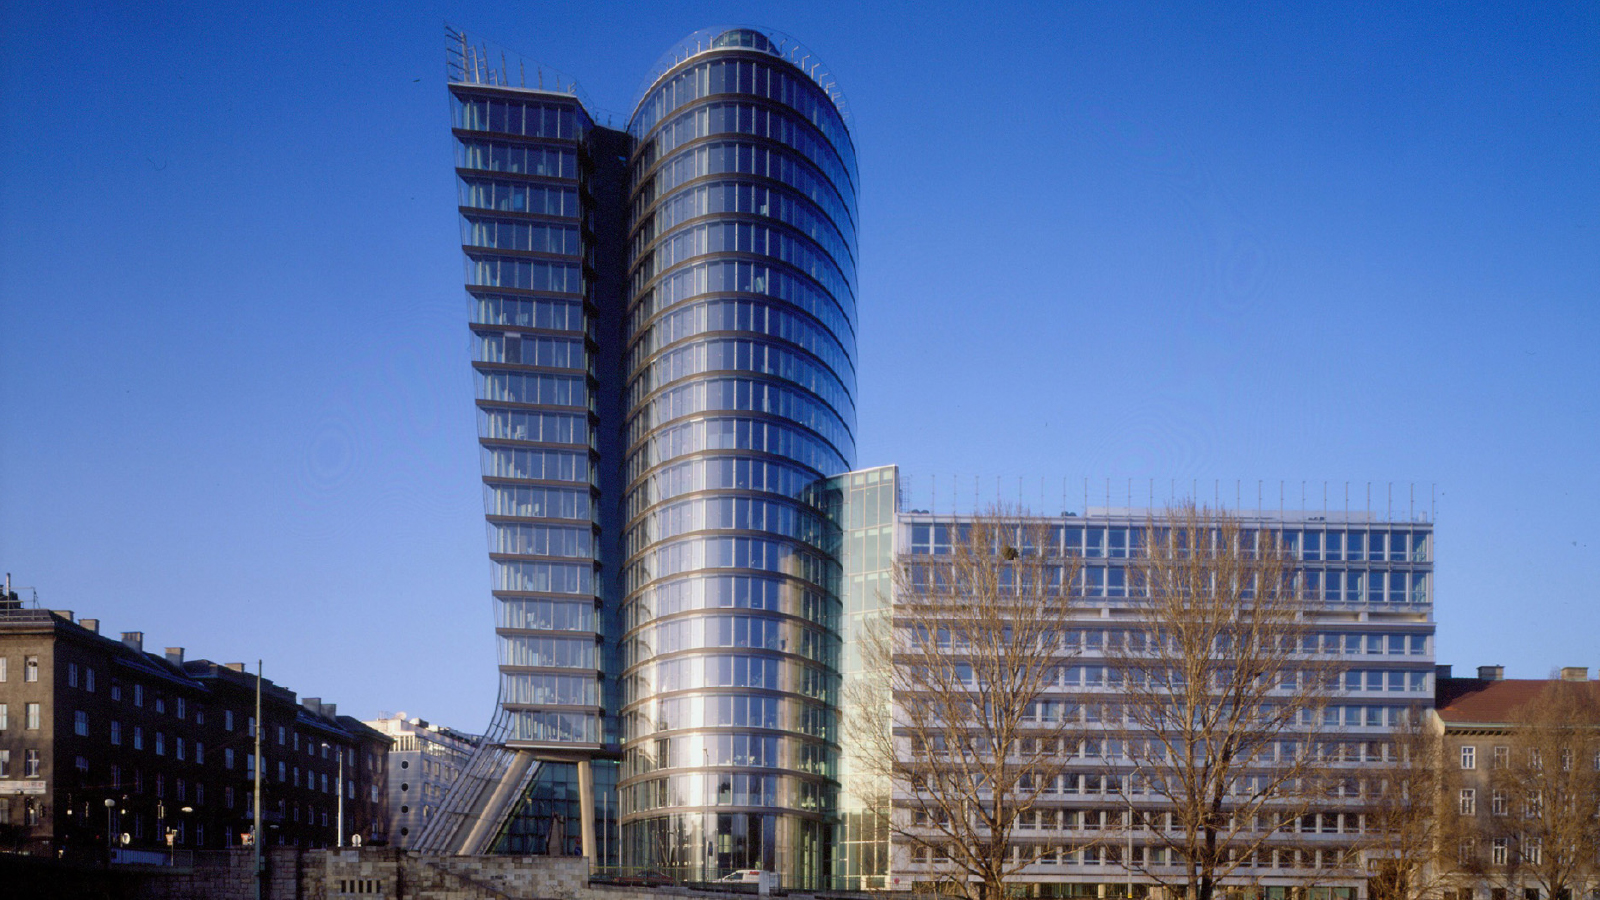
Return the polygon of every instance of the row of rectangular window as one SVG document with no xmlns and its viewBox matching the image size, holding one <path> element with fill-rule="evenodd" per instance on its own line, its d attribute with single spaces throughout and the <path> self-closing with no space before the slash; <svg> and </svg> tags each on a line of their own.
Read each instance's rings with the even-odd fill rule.
<svg viewBox="0 0 1600 900">
<path fill-rule="evenodd" d="M 1426 655 L 1428 635 L 1415 633 L 1325 632 L 1308 632 L 1299 638 L 1300 651 L 1307 654 L 1321 653 L 1341 655 Z M 1127 650 L 1135 653 L 1144 651 L 1154 640 L 1149 630 L 1140 628 L 1079 628 L 1063 630 L 1060 635 L 1060 649 L 1067 651 L 1083 650 L 1092 653 Z M 969 650 L 972 642 L 969 634 L 960 628 L 916 626 L 909 631 L 917 645 L 944 652 Z M 1220 637 L 1215 643 L 1218 653 L 1224 653 L 1228 646 Z M 1054 639 L 1046 635 L 1042 640 L 1049 641 Z"/>
<path fill-rule="evenodd" d="M 451 92 L 453 127 L 465 130 L 497 132 L 550 139 L 583 140 L 588 123 L 586 115 L 580 113 L 575 102 L 561 104 L 494 98 L 462 98 Z"/>
<path fill-rule="evenodd" d="M 1492 750 L 1492 768 L 1503 769 L 1510 765 L 1511 749 L 1508 745 L 1495 745 Z M 1460 749 L 1460 767 L 1465 770 L 1477 769 L 1477 745 L 1462 745 Z M 1536 770 L 1542 768 L 1542 751 L 1536 747 L 1526 750 L 1529 766 Z M 1560 752 L 1559 764 L 1562 771 L 1570 771 L 1574 761 L 1571 749 L 1567 748 Z M 1593 768 L 1600 772 L 1600 752 L 1597 752 L 1592 761 Z"/>
<path fill-rule="evenodd" d="M 1258 547 L 1263 536 L 1277 536 L 1291 557 L 1306 561 L 1392 561 L 1428 562 L 1431 558 L 1430 547 L 1431 531 L 1345 530 L 1318 531 L 1293 529 L 1274 530 L 1242 529 L 1241 538 L 1248 549 Z M 1091 558 L 1139 558 L 1147 529 L 1139 527 L 1106 527 L 1054 525 L 1049 528 L 1049 548 L 1055 552 Z M 964 541 L 968 526 L 964 523 L 918 523 L 910 525 L 910 553 L 944 555 L 951 553 L 954 544 Z"/>
</svg>

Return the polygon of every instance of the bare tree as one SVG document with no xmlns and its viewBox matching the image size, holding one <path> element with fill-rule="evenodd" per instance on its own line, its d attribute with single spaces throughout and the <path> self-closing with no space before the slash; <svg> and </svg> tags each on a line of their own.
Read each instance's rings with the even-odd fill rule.
<svg viewBox="0 0 1600 900">
<path fill-rule="evenodd" d="M 1007 881 L 1056 847 L 1018 841 L 1018 823 L 1039 808 L 1041 792 L 1059 775 L 1063 741 L 1076 741 L 1077 721 L 1065 715 L 1069 705 L 1056 686 L 1065 651 L 1062 624 L 1069 614 L 1079 560 L 1052 553 L 1049 527 L 1020 511 L 997 508 L 956 526 L 949 554 L 901 557 L 897 562 L 893 615 L 865 637 L 865 690 L 857 697 L 854 736 L 893 799 L 882 815 L 889 832 L 913 854 L 917 874 L 972 900 L 1000 900 Z"/>
<path fill-rule="evenodd" d="M 1120 673 L 1129 737 L 1125 751 L 1133 770 L 1132 797 L 1145 798 L 1147 827 L 1140 832 L 1151 848 L 1128 862 L 1146 877 L 1193 900 L 1211 900 L 1219 884 L 1245 879 L 1254 865 L 1272 865 L 1269 854 L 1295 854 L 1291 869 L 1308 867 L 1308 850 L 1294 843 L 1298 824 L 1338 786 L 1319 760 L 1324 708 L 1338 681 L 1334 663 L 1319 659 L 1297 583 L 1295 557 L 1274 532 L 1244 527 L 1237 518 L 1190 504 L 1149 520 L 1131 569 L 1129 602 L 1135 624 L 1108 651 Z"/>
<path fill-rule="evenodd" d="M 1503 756 L 1497 753 L 1489 776 L 1497 814 L 1484 819 L 1486 837 L 1491 846 L 1490 872 L 1509 886 L 1538 885 L 1548 899 L 1572 896 L 1597 875 L 1597 850 L 1600 844 L 1600 694 L 1592 683 L 1554 680 L 1517 711 Z"/>
<path fill-rule="evenodd" d="M 1455 886 L 1457 873 L 1474 871 L 1479 854 L 1473 824 L 1480 812 L 1475 792 L 1462 798 L 1458 768 L 1443 765 L 1444 742 L 1441 730 L 1420 714 L 1394 730 L 1391 740 L 1372 745 L 1385 751 L 1383 765 L 1366 769 L 1361 794 L 1365 799 L 1366 841 L 1363 847 L 1378 863 L 1369 882 L 1370 900 L 1442 900 Z"/>
</svg>

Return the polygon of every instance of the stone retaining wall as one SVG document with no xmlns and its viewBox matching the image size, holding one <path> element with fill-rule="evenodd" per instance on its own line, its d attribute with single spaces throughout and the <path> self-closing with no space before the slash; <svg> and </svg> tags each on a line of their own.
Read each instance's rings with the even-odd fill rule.
<svg viewBox="0 0 1600 900">
<path fill-rule="evenodd" d="M 692 895 L 697 892 L 675 889 L 643 889 L 588 885 L 588 861 L 580 857 L 434 856 L 387 848 L 308 850 L 272 847 L 266 854 L 262 900 L 664 900 L 662 894 Z M 127 874 L 127 900 L 256 900 L 251 873 L 252 856 L 248 849 L 197 854 L 193 869 Z"/>
</svg>

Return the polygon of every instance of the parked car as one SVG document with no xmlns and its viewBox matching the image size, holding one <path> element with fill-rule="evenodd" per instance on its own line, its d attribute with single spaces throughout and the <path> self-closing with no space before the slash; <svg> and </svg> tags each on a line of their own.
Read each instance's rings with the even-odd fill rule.
<svg viewBox="0 0 1600 900">
<path fill-rule="evenodd" d="M 762 870 L 746 869 L 744 870 L 736 870 L 729 874 L 718 879 L 718 883 L 742 883 L 755 884 L 759 883 Z"/>
</svg>

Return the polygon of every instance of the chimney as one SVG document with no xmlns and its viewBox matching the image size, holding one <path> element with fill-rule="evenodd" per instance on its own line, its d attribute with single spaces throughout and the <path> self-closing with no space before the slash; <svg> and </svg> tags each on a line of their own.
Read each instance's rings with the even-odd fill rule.
<svg viewBox="0 0 1600 900">
<path fill-rule="evenodd" d="M 317 714 L 321 713 L 321 697 L 304 697 L 300 699 L 302 707 L 311 712 Z"/>
<path fill-rule="evenodd" d="M 1588 680 L 1588 671 L 1587 667 L 1563 667 L 1561 670 L 1561 680 L 1575 682 L 1584 682 Z"/>
<path fill-rule="evenodd" d="M 142 652 L 143 632 L 134 631 L 132 632 L 121 632 L 121 638 L 123 644 L 136 651 Z"/>
<path fill-rule="evenodd" d="M 181 647 L 167 647 L 165 650 L 165 656 L 167 660 L 175 665 L 182 666 L 184 659 L 185 648 Z"/>
<path fill-rule="evenodd" d="M 242 662 L 232 662 L 225 664 L 225 667 L 234 671 L 242 673 L 246 672 L 246 664 Z"/>
<path fill-rule="evenodd" d="M 94 618 L 86 618 L 80 620 L 79 625 L 95 634 L 99 634 L 99 620 Z"/>
<path fill-rule="evenodd" d="M 1504 666 L 1478 666 L 1478 679 L 1481 681 L 1499 681 L 1504 680 Z"/>
<path fill-rule="evenodd" d="M 1436 664 L 1435 669 L 1436 680 L 1443 680 L 1452 678 L 1452 665 L 1448 664 Z"/>
<path fill-rule="evenodd" d="M 334 703 L 321 704 L 321 714 L 331 719 L 332 719 L 337 717 L 337 705 Z"/>
<path fill-rule="evenodd" d="M 74 616 L 74 611 L 70 610 L 52 610 L 53 613 L 69 622 L 75 621 Z"/>
</svg>

